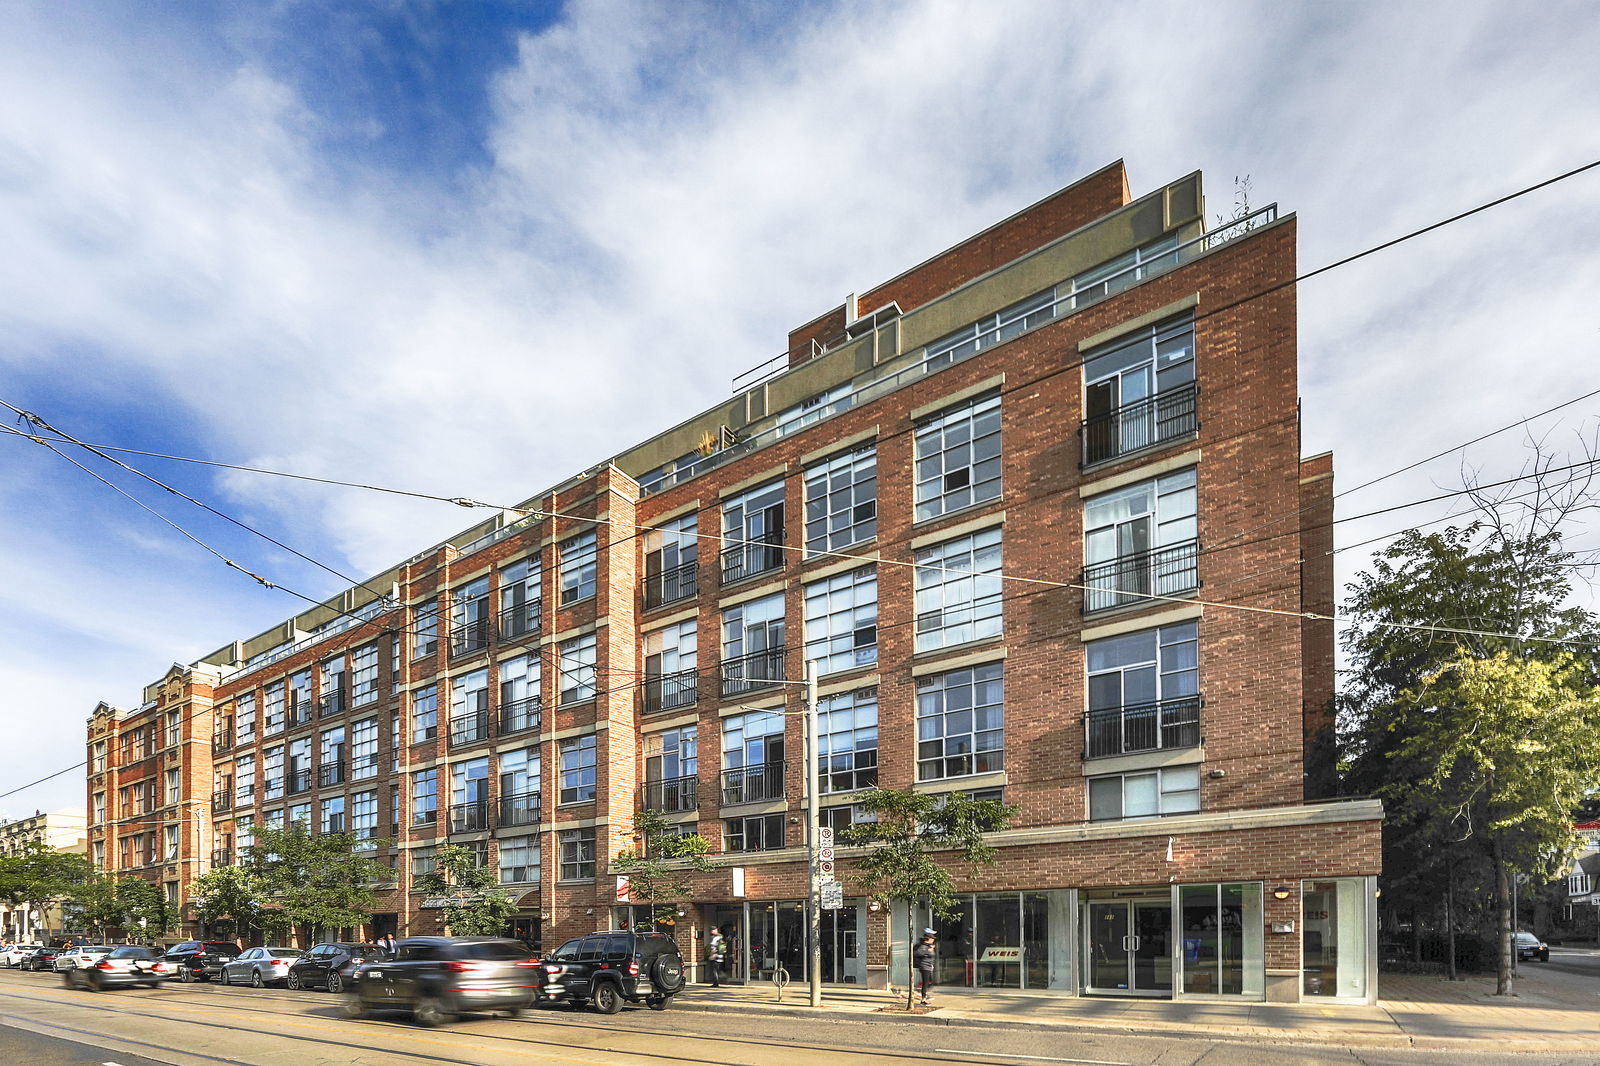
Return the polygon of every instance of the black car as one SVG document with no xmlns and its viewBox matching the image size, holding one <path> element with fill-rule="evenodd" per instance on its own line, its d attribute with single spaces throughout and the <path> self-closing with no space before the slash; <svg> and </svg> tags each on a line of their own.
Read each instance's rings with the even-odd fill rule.
<svg viewBox="0 0 1600 1066">
<path fill-rule="evenodd" d="M 289 990 L 296 990 L 321 987 L 332 993 L 339 993 L 349 986 L 359 965 L 366 961 L 386 959 L 388 953 L 379 945 L 364 943 L 328 942 L 317 945 L 292 962 L 285 981 Z"/>
<path fill-rule="evenodd" d="M 147 948 L 140 946 L 115 947 L 90 966 L 73 968 L 62 974 L 67 987 L 85 988 L 95 991 L 102 991 L 110 988 L 137 985 L 154 988 L 161 982 L 165 975 L 163 971 L 167 964 Z"/>
<path fill-rule="evenodd" d="M 595 933 L 563 943 L 555 952 L 541 961 L 540 1002 L 566 1002 L 576 1008 L 591 1003 L 600 1013 L 616 1014 L 624 1001 L 647 1004 L 653 1010 L 665 1009 L 670 998 L 685 987 L 682 957 L 674 941 L 664 933 L 614 930 Z"/>
<path fill-rule="evenodd" d="M 36 949 L 30 954 L 24 957 L 19 965 L 21 969 L 35 971 L 53 971 L 56 960 L 65 949 L 59 946 L 43 946 Z"/>
<path fill-rule="evenodd" d="M 434 1026 L 447 1023 L 466 1011 L 501 1011 L 512 1017 L 535 1003 L 540 965 L 526 946 L 515 940 L 487 937 L 412 937 L 398 942 L 394 957 L 361 965 L 351 985 L 352 993 L 343 1008 L 348 1017 L 361 1017 L 370 1012 L 393 1009 L 409 1011 L 419 1024 Z"/>
<path fill-rule="evenodd" d="M 220 941 L 185 941 L 168 948 L 162 960 L 168 964 L 182 981 L 187 982 L 210 980 L 220 975 L 223 964 L 240 953 L 240 948 L 232 942 Z"/>
</svg>

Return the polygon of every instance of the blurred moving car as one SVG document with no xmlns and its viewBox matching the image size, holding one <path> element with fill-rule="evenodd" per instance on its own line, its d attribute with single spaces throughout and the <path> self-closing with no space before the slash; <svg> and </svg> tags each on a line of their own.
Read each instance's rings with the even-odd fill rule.
<svg viewBox="0 0 1600 1066">
<path fill-rule="evenodd" d="M 666 933 L 611 929 L 568 941 L 541 962 L 540 1002 L 566 1002 L 576 1008 L 591 1002 L 600 1013 L 613 1014 L 620 1010 L 623 1002 L 644 1003 L 652 1010 L 665 1009 L 671 997 L 684 989 L 685 982 L 682 959 L 675 942 Z"/>
<path fill-rule="evenodd" d="M 362 1017 L 375 1010 L 408 1010 L 418 1024 L 433 1026 L 449 1023 L 465 1012 L 500 1011 L 512 1017 L 534 1004 L 538 982 L 539 965 L 528 947 L 518 941 L 491 937 L 410 937 L 397 943 L 395 957 L 371 961 L 359 968 L 343 1010 L 347 1017 Z"/>
<path fill-rule="evenodd" d="M 36 942 L 26 944 L 14 944 L 7 947 L 0 954 L 0 964 L 9 967 L 19 967 L 23 959 L 42 946 Z"/>
<path fill-rule="evenodd" d="M 219 976 L 224 963 L 240 954 L 240 950 L 236 944 L 226 941 L 197 941 L 192 940 L 178 943 L 167 950 L 163 958 L 168 965 L 174 968 L 181 981 L 207 980 Z"/>
<path fill-rule="evenodd" d="M 350 983 L 359 965 L 369 960 L 383 960 L 389 955 L 383 948 L 371 943 L 327 942 L 315 946 L 290 964 L 286 980 L 287 987 L 292 990 L 322 987 L 332 993 L 342 992 Z"/>
<path fill-rule="evenodd" d="M 114 948 L 110 945 L 83 945 L 69 949 L 62 949 L 53 962 L 52 967 L 56 972 L 68 972 L 73 970 L 91 967 Z"/>
<path fill-rule="evenodd" d="M 1513 934 L 1513 946 L 1518 959 L 1524 961 L 1537 959 L 1542 962 L 1548 962 L 1550 955 L 1548 945 L 1537 937 L 1534 933 L 1524 931 Z"/>
<path fill-rule="evenodd" d="M 111 988 L 138 985 L 154 988 L 162 981 L 166 964 L 149 949 L 141 946 L 122 946 L 108 949 L 105 953 L 97 955 L 94 964 L 86 966 L 76 966 L 62 973 L 66 986 L 101 991 Z"/>
<path fill-rule="evenodd" d="M 235 958 L 224 962 L 219 979 L 223 985 L 248 984 L 257 988 L 286 981 L 291 963 L 305 954 L 301 949 L 275 946 L 249 948 Z"/>
</svg>

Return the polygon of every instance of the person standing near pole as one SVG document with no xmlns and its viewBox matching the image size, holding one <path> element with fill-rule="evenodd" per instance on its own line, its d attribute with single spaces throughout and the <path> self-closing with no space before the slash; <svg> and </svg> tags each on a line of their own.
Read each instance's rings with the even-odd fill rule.
<svg viewBox="0 0 1600 1066">
<path fill-rule="evenodd" d="M 928 1006 L 931 1002 L 930 993 L 935 981 L 936 956 L 934 931 L 929 928 L 924 930 L 922 938 L 913 950 L 913 965 L 917 972 L 920 996 L 919 1005 Z"/>
</svg>

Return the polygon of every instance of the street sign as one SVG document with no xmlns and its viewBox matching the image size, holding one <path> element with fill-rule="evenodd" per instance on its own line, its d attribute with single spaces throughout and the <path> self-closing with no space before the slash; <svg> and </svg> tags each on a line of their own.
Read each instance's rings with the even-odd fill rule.
<svg viewBox="0 0 1600 1066">
<path fill-rule="evenodd" d="M 833 861 L 835 857 L 835 848 L 831 845 L 825 844 L 819 848 L 819 858 L 824 861 Z"/>
<path fill-rule="evenodd" d="M 837 881 L 826 881 L 821 884 L 820 908 L 827 910 L 835 910 L 842 909 L 844 905 L 844 893 L 842 883 Z"/>
<path fill-rule="evenodd" d="M 831 847 L 834 842 L 834 831 L 832 826 L 818 826 L 818 842 L 820 847 Z"/>
<path fill-rule="evenodd" d="M 834 863 L 831 861 L 821 861 L 819 864 L 819 872 L 822 877 L 827 878 L 831 878 L 834 873 Z"/>
</svg>

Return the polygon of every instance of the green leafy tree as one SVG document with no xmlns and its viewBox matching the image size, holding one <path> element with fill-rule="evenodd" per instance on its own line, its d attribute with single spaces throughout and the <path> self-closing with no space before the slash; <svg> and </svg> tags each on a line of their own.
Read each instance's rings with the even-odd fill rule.
<svg viewBox="0 0 1600 1066">
<path fill-rule="evenodd" d="M 443 845 L 436 850 L 436 870 L 416 878 L 415 885 L 429 895 L 447 897 L 452 901 L 443 908 L 444 922 L 451 934 L 457 936 L 502 935 L 517 907 L 516 903 L 498 884 L 493 869 L 477 863 L 473 850 L 459 845 Z"/>
<path fill-rule="evenodd" d="M 123 920 L 123 908 L 118 898 L 116 878 L 93 871 L 83 882 L 75 886 L 63 909 L 71 924 L 96 931 L 98 938 L 103 941 L 107 939 L 110 929 L 120 926 Z"/>
<path fill-rule="evenodd" d="M 176 917 L 175 910 L 160 887 L 152 882 L 142 878 L 129 876 L 116 881 L 114 896 L 119 914 L 117 924 L 130 933 L 137 930 L 150 937 L 163 935 L 172 928 Z"/>
<path fill-rule="evenodd" d="M 1515 874 L 1528 873 L 1538 880 L 1551 880 L 1564 868 L 1576 848 L 1572 813 L 1587 795 L 1600 788 L 1600 695 L 1567 655 L 1548 662 L 1499 652 L 1485 659 L 1463 650 L 1401 698 L 1412 707 L 1411 730 L 1400 745 L 1398 754 L 1425 771 L 1413 782 L 1391 782 L 1383 792 L 1408 808 L 1427 807 L 1431 833 L 1480 851 L 1492 869 L 1499 945 L 1497 994 L 1512 995 L 1511 901 Z"/>
<path fill-rule="evenodd" d="M 21 853 L 10 888 L 11 893 L 41 919 L 41 924 L 45 922 L 51 906 L 56 903 L 70 901 L 96 874 L 88 858 L 80 854 L 52 849 L 32 840 Z"/>
<path fill-rule="evenodd" d="M 856 804 L 876 820 L 855 824 L 842 832 L 843 843 L 868 847 L 851 879 L 880 904 L 904 903 L 910 917 L 916 904 L 924 903 L 932 914 L 953 918 L 957 887 L 954 874 L 936 853 L 952 853 L 957 862 L 964 865 L 969 879 L 996 860 L 997 852 L 983 836 L 1007 827 L 1019 808 L 994 800 L 973 800 L 961 792 L 939 795 L 875 787 L 861 794 Z M 906 1006 L 911 1009 L 913 983 L 908 976 Z"/>
<path fill-rule="evenodd" d="M 711 870 L 711 864 L 707 856 L 711 849 L 709 842 L 698 834 L 679 834 L 661 811 L 645 808 L 636 812 L 633 824 L 635 836 L 641 847 L 619 851 L 610 864 L 610 873 L 629 878 L 629 896 L 651 906 L 658 922 L 676 918 L 676 903 L 692 896 L 691 874 Z"/>
<path fill-rule="evenodd" d="M 274 922 L 264 920 L 260 900 L 263 893 L 260 874 L 248 867 L 218 865 L 193 882 L 191 896 L 195 903 L 199 920 L 206 928 L 223 919 L 231 920 L 236 931 L 242 936 L 247 936 L 252 929 L 265 929 Z"/>
<path fill-rule="evenodd" d="M 298 927 L 314 939 L 323 932 L 362 925 L 370 920 L 377 898 L 372 887 L 391 879 L 389 867 L 369 857 L 373 842 L 361 840 L 347 832 L 313 834 L 303 822 L 282 828 L 256 826 L 246 866 L 261 891 L 262 906 L 257 921 L 276 935 Z"/>
</svg>

